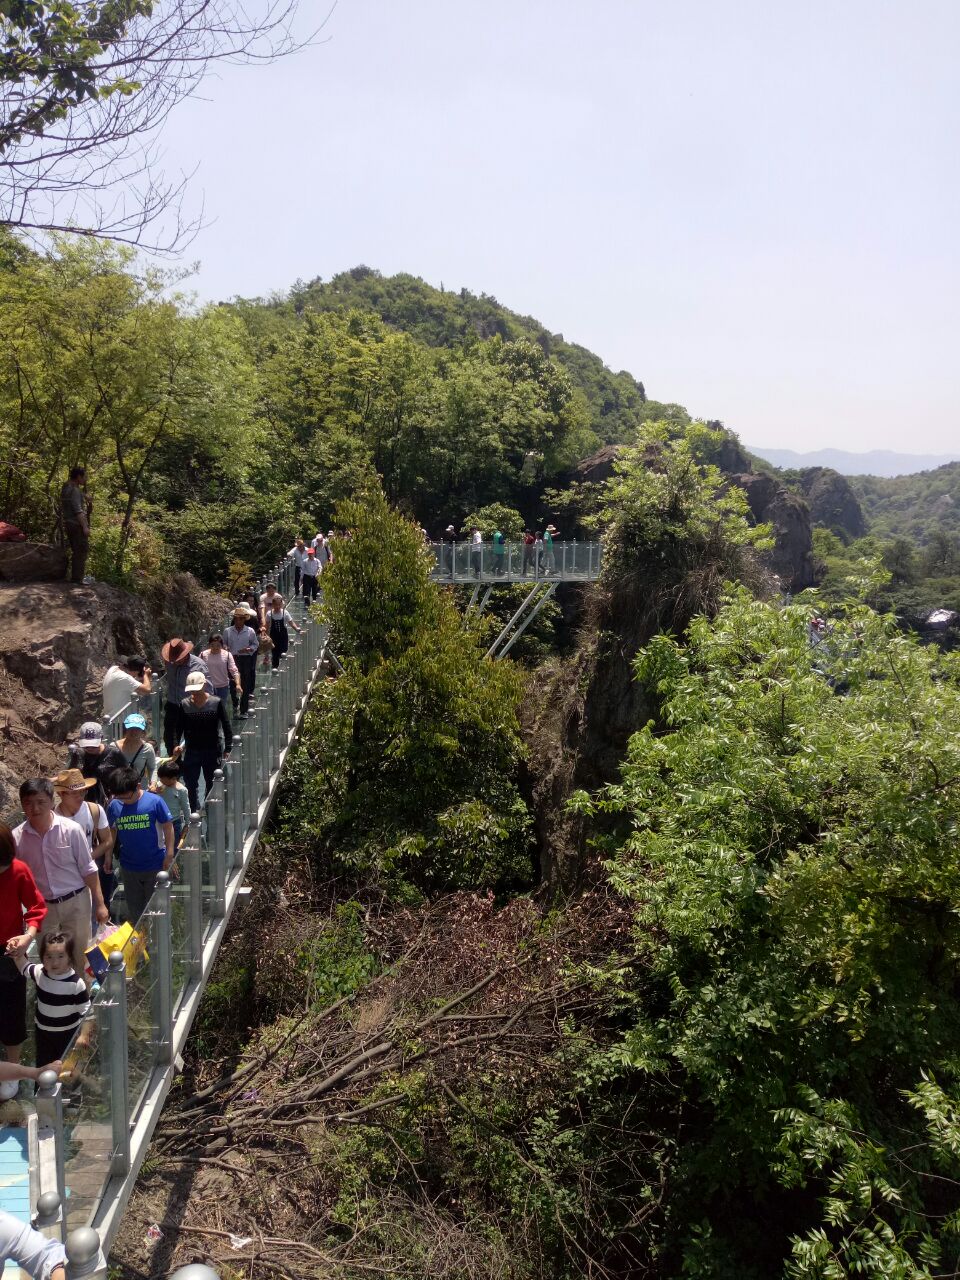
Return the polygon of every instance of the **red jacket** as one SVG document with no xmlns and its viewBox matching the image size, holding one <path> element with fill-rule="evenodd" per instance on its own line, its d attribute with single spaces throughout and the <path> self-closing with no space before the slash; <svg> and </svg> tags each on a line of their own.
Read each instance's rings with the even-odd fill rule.
<svg viewBox="0 0 960 1280">
<path fill-rule="evenodd" d="M 0 872 L 0 949 L 12 937 L 22 935 L 29 926 L 35 926 L 38 931 L 47 913 L 46 904 L 27 865 L 15 857 L 9 868 Z"/>
</svg>

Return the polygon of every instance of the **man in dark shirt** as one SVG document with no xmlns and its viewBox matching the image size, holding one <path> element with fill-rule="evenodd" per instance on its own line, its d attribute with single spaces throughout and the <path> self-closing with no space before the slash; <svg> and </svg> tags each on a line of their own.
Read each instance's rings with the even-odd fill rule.
<svg viewBox="0 0 960 1280">
<path fill-rule="evenodd" d="M 233 732 L 223 701 L 206 692 L 206 676 L 201 672 L 193 672 L 186 679 L 186 697 L 181 701 L 182 727 L 185 743 L 183 762 L 183 780 L 187 787 L 191 811 L 196 813 L 199 808 L 199 778 L 202 771 L 207 793 L 212 789 L 215 770 L 220 767 L 224 755 L 232 750 Z"/>
<path fill-rule="evenodd" d="M 194 643 L 175 636 L 161 648 L 165 677 L 165 703 L 163 737 L 167 754 L 171 755 L 180 742 L 182 734 L 182 702 L 187 691 L 186 684 L 189 675 L 199 672 L 208 678 L 208 670 L 205 662 L 193 653 Z M 206 681 L 208 692 L 212 692 L 213 685 Z"/>
<path fill-rule="evenodd" d="M 85 575 L 89 544 L 89 508 L 83 488 L 86 482 L 85 467 L 77 466 L 71 469 L 68 482 L 63 486 L 61 493 L 61 510 L 64 529 L 71 551 L 71 581 L 76 584 L 82 584 Z"/>
</svg>

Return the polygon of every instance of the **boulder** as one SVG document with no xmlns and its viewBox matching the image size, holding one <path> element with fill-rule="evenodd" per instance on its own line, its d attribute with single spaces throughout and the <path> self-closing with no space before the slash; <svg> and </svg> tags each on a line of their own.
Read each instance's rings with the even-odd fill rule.
<svg viewBox="0 0 960 1280">
<path fill-rule="evenodd" d="M 790 491 L 774 477 L 765 473 L 732 475 L 731 480 L 745 491 L 753 519 L 758 523 L 768 523 L 772 526 L 775 544 L 768 556 L 769 566 L 780 578 L 785 588 L 795 593 L 816 583 L 810 511 L 805 501 Z"/>
<path fill-rule="evenodd" d="M 52 544 L 21 542 L 0 542 L 0 581 L 11 582 L 51 582 L 65 580 L 67 572 L 67 556 L 65 550 Z"/>
<path fill-rule="evenodd" d="M 828 529 L 847 543 L 863 536 L 867 533 L 867 523 L 858 499 L 846 477 L 828 467 L 805 468 L 800 474 L 800 484 L 814 524 Z"/>
</svg>

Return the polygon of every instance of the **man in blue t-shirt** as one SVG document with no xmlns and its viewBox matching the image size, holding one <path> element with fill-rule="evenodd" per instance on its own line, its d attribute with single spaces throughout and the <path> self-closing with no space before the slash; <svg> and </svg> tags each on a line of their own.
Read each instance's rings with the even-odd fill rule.
<svg viewBox="0 0 960 1280">
<path fill-rule="evenodd" d="M 129 922 L 136 924 L 151 897 L 159 870 L 169 871 L 174 861 L 174 832 L 172 816 L 164 800 L 157 794 L 143 791 L 137 769 L 117 769 L 108 781 L 114 797 L 107 809 L 108 820 L 116 836 L 116 850 L 119 857 Z"/>
</svg>

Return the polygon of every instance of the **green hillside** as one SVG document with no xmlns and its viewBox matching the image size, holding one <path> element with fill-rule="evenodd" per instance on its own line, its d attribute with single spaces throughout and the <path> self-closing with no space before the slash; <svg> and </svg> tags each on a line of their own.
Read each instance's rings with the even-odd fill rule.
<svg viewBox="0 0 960 1280">
<path fill-rule="evenodd" d="M 881 537 L 905 537 L 923 546 L 938 534 L 960 535 L 960 462 L 953 462 L 933 470 L 894 478 L 866 476 L 849 477 L 849 481 L 860 502 L 872 532 Z"/>
<path fill-rule="evenodd" d="M 539 320 L 513 312 L 488 294 L 475 295 L 465 288 L 455 292 L 433 287 L 418 277 L 403 272 L 389 277 L 363 264 L 339 274 L 326 283 L 318 279 L 306 284 L 298 282 L 277 308 L 286 313 L 366 311 L 377 315 L 390 326 L 433 348 L 455 348 L 498 336 L 506 341 L 524 338 L 533 340 L 568 372 L 575 386 L 584 393 L 591 410 L 591 424 L 603 443 L 618 443 L 631 439 L 640 423 L 655 416 L 647 406 L 644 386 L 627 371 L 612 372 L 596 354 L 547 330 Z"/>
</svg>

